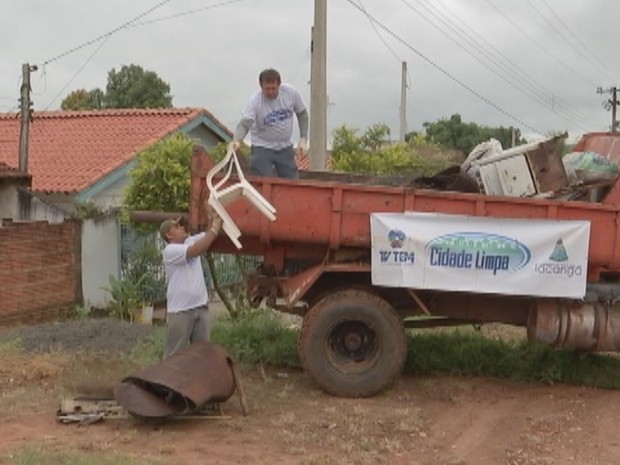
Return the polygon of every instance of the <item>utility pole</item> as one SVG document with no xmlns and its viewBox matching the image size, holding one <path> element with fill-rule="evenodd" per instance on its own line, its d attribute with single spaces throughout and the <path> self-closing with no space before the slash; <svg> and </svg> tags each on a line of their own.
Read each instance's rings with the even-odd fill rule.
<svg viewBox="0 0 620 465">
<path fill-rule="evenodd" d="M 601 87 L 597 87 L 597 93 L 600 94 L 606 93 L 610 93 L 612 97 L 603 103 L 604 108 L 609 111 L 611 108 L 612 112 L 612 116 L 611 131 L 613 133 L 617 132 L 617 128 L 618 124 L 617 119 L 617 105 L 620 103 L 617 99 L 617 92 L 618 88 L 616 86 L 612 86 L 612 87 L 608 89 L 604 89 Z"/>
<path fill-rule="evenodd" d="M 20 116 L 21 120 L 19 146 L 19 170 L 26 173 L 28 172 L 28 154 L 29 132 L 29 128 L 31 117 L 31 107 L 32 103 L 30 99 L 31 86 L 30 83 L 30 73 L 37 70 L 37 66 L 32 66 L 27 63 L 22 65 L 22 82 L 20 92 Z"/>
<path fill-rule="evenodd" d="M 407 81 L 407 62 L 402 62 L 401 81 L 401 89 L 400 112 L 400 135 L 399 139 L 401 143 L 405 143 L 405 137 L 407 129 L 406 114 L 406 103 Z"/>
<path fill-rule="evenodd" d="M 321 171 L 326 169 L 327 131 L 327 102 L 326 79 L 327 0 L 315 0 L 314 11 L 314 24 L 311 35 L 311 89 L 309 146 L 310 154 L 310 166 L 311 170 Z"/>
<path fill-rule="evenodd" d="M 617 99 L 617 87 L 614 86 L 612 89 L 612 98 L 611 102 L 612 108 L 612 122 L 611 131 L 612 133 L 616 132 L 617 126 L 616 114 L 617 104 L 619 103 Z"/>
</svg>

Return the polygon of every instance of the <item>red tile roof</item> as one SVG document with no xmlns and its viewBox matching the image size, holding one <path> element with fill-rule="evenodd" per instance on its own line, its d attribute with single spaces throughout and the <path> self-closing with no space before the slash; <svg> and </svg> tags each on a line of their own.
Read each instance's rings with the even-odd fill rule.
<svg viewBox="0 0 620 465">
<path fill-rule="evenodd" d="M 19 170 L 11 167 L 4 163 L 0 161 L 0 179 L 5 179 L 9 178 L 18 179 L 25 179 L 30 178 L 30 175 Z"/>
<path fill-rule="evenodd" d="M 197 118 L 206 117 L 225 133 L 232 136 L 229 130 L 204 109 L 186 108 L 182 109 L 126 109 L 76 112 L 72 111 L 34 112 L 30 130 L 28 171 L 33 175 L 33 190 L 45 192 L 78 193 L 133 160 L 136 154 L 156 142 L 180 129 Z M 18 165 L 19 119 L 13 114 L 0 114 L 0 161 L 15 169 Z"/>
<path fill-rule="evenodd" d="M 310 157 L 306 155 L 300 157 L 295 155 L 297 166 L 299 170 L 310 170 L 310 166 L 311 162 Z M 332 166 L 332 158 L 328 154 L 326 158 L 326 170 L 331 172 Z"/>
</svg>

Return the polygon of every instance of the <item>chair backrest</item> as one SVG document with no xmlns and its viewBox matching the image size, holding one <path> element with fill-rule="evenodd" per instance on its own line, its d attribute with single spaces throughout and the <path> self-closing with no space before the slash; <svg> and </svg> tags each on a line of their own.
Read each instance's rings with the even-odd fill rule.
<svg viewBox="0 0 620 465">
<path fill-rule="evenodd" d="M 233 149 L 229 148 L 225 157 L 208 172 L 206 178 L 206 182 L 210 195 L 207 203 L 214 208 L 223 221 L 223 230 L 239 250 L 243 247 L 239 240 L 241 232 L 225 209 L 226 205 L 242 196 L 246 197 L 253 205 L 257 210 L 271 221 L 275 221 L 276 217 L 276 210 L 246 179 L 239 163 L 237 155 Z M 234 167 L 239 181 L 220 190 L 220 189 L 229 179 L 232 173 Z M 214 186 L 213 181 L 214 176 L 225 168 L 225 174 Z"/>
</svg>

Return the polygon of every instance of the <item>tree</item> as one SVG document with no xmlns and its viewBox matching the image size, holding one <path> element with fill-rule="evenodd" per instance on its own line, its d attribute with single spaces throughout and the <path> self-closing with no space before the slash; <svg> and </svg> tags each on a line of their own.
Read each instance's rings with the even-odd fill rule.
<svg viewBox="0 0 620 465">
<path fill-rule="evenodd" d="M 138 154 L 136 164 L 130 173 L 130 181 L 125 192 L 123 202 L 124 207 L 129 210 L 145 210 L 169 212 L 184 212 L 189 210 L 190 180 L 190 164 L 192 149 L 195 142 L 187 136 L 180 134 L 176 134 L 155 144 Z"/>
<path fill-rule="evenodd" d="M 145 71 L 142 67 L 133 64 L 129 66 L 125 65 L 117 72 L 114 68 L 109 72 L 107 82 L 105 100 L 107 108 L 170 108 L 172 105 L 172 98 L 170 94 L 170 88 L 169 84 L 160 79 L 155 72 L 149 71 Z"/>
<path fill-rule="evenodd" d="M 103 108 L 104 100 L 104 93 L 98 88 L 88 91 L 84 89 L 80 89 L 72 92 L 61 102 L 61 109 L 65 111 L 80 111 L 98 109 Z"/>
<path fill-rule="evenodd" d="M 515 131 L 515 141 L 517 145 L 527 142 L 521 136 L 520 130 L 512 127 L 500 127 L 494 128 L 486 126 L 482 126 L 475 123 L 467 123 L 463 122 L 459 114 L 454 114 L 448 119 L 443 118 L 435 122 L 425 122 L 423 125 L 426 131 L 426 139 L 447 148 L 455 149 L 465 154 L 469 154 L 474 147 L 480 143 L 488 140 L 492 138 L 496 139 L 501 143 L 503 148 L 508 148 L 512 146 L 512 132 Z"/>
<path fill-rule="evenodd" d="M 429 175 L 448 167 L 455 162 L 451 154 L 441 150 L 439 146 L 431 142 L 427 142 L 423 136 L 411 137 L 408 143 L 402 144 L 390 144 L 385 140 L 389 133 L 389 128 L 384 124 L 375 124 L 367 129 L 361 136 L 357 134 L 357 130 L 344 125 L 335 129 L 333 133 L 332 156 L 334 170 L 362 174 L 378 174 L 382 175 L 397 174 Z"/>
<path fill-rule="evenodd" d="M 156 143 L 137 155 L 135 165 L 130 173 L 130 179 L 123 198 L 123 207 L 127 210 L 142 210 L 166 212 L 185 212 L 189 210 L 189 203 L 191 179 L 190 169 L 192 149 L 196 142 L 190 137 L 180 133 L 175 134 Z M 224 158 L 227 148 L 227 143 L 221 142 L 209 150 L 209 155 L 215 164 Z M 247 160 L 249 149 L 243 144 L 236 154 L 241 157 L 240 162 L 242 166 L 247 165 Z"/>
<path fill-rule="evenodd" d="M 146 71 L 140 66 L 132 64 L 128 66 L 124 64 L 118 72 L 113 68 L 108 74 L 106 93 L 98 88 L 90 90 L 81 89 L 71 92 L 62 102 L 60 107 L 64 110 L 90 110 L 108 108 L 172 108 L 172 101 L 169 84 L 160 79 L 154 71 Z"/>
</svg>

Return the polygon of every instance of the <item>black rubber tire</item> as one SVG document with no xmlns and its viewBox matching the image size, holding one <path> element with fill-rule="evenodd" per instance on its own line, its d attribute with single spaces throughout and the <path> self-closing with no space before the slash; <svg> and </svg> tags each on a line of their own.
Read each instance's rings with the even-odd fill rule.
<svg viewBox="0 0 620 465">
<path fill-rule="evenodd" d="M 401 373 L 406 355 L 406 340 L 402 320 L 390 304 L 376 295 L 366 291 L 354 289 L 335 291 L 317 302 L 304 316 L 299 339 L 299 355 L 304 368 L 324 391 L 340 397 L 368 397 L 376 394 L 386 387 Z"/>
</svg>

